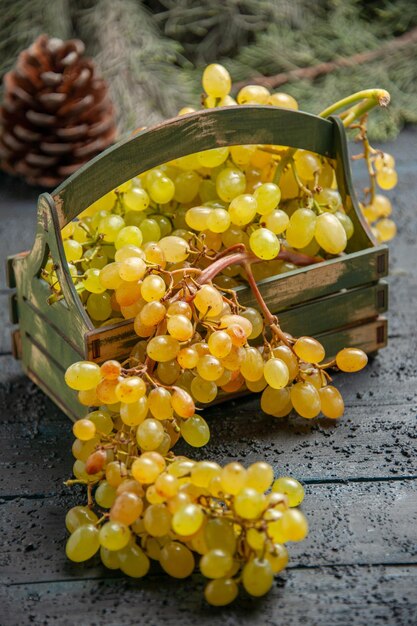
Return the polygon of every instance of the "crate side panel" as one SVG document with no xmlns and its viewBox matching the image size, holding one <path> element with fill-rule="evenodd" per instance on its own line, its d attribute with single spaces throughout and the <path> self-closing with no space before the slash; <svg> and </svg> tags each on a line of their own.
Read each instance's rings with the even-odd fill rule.
<svg viewBox="0 0 417 626">
<path fill-rule="evenodd" d="M 73 421 L 87 414 L 87 408 L 81 405 L 78 401 L 76 392 L 68 388 L 65 382 L 64 375 L 64 370 L 38 345 L 29 336 L 25 343 L 25 347 L 28 365 L 24 365 L 24 371 L 65 414 Z"/>
<path fill-rule="evenodd" d="M 281 276 L 275 276 L 259 282 L 258 285 L 264 299 L 270 309 L 275 313 L 282 311 L 293 305 L 307 302 L 339 291 L 375 282 L 388 274 L 388 253 L 386 245 L 375 248 L 353 253 L 344 257 L 305 267 Z M 237 290 L 240 302 L 245 306 L 254 306 L 254 300 L 251 290 L 247 287 L 239 287 Z"/>
<path fill-rule="evenodd" d="M 379 284 L 342 292 L 308 303 L 301 305 L 280 313 L 279 318 L 281 326 L 284 330 L 296 336 L 306 335 L 314 335 L 377 317 L 381 313 L 387 311 L 387 283 L 379 283 Z"/>
<path fill-rule="evenodd" d="M 348 328 L 344 328 L 329 332 L 318 334 L 317 337 L 323 345 L 326 351 L 326 359 L 335 357 L 336 353 L 344 347 L 357 347 L 363 349 L 367 354 L 371 354 L 383 348 L 387 345 L 388 330 L 387 325 L 387 321 L 384 317 L 380 317 L 373 321 Z"/>
</svg>

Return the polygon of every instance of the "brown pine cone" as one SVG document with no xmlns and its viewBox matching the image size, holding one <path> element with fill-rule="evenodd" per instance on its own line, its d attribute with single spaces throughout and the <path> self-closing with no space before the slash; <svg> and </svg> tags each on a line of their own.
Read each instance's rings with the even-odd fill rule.
<svg viewBox="0 0 417 626">
<path fill-rule="evenodd" d="M 114 107 L 109 97 L 107 84 L 99 75 L 94 61 L 83 57 L 84 45 L 80 40 L 61 41 L 41 34 L 29 48 L 20 54 L 15 67 L 4 76 L 4 101 L 0 109 L 0 165 L 5 171 L 24 177 L 28 183 L 49 187 L 54 187 L 94 156 L 113 142 L 116 132 Z"/>
</svg>

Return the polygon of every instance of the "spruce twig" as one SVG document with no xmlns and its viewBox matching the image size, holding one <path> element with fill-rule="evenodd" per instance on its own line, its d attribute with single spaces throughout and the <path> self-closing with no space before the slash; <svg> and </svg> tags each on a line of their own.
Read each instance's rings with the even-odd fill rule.
<svg viewBox="0 0 417 626">
<path fill-rule="evenodd" d="M 343 68 L 354 67 L 379 59 L 401 49 L 417 42 L 417 27 L 404 34 L 385 43 L 378 48 L 352 55 L 348 57 L 343 57 L 327 62 L 320 63 L 312 66 L 298 68 L 285 72 L 281 72 L 273 76 L 257 76 L 251 79 L 238 82 L 233 85 L 237 90 L 248 84 L 255 84 L 264 86 L 270 89 L 278 87 L 286 83 L 297 80 L 313 80 L 322 75 L 328 74 L 337 69 Z"/>
</svg>

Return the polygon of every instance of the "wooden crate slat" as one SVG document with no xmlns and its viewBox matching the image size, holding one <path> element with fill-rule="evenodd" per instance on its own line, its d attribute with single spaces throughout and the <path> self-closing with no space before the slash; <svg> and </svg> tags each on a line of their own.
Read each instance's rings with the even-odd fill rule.
<svg viewBox="0 0 417 626">
<path fill-rule="evenodd" d="M 342 290 L 374 282 L 388 274 L 388 247 L 384 245 L 360 251 L 338 258 L 292 271 L 281 276 L 276 276 L 260 281 L 258 285 L 264 299 L 272 311 L 277 313 L 293 305 L 303 303 Z M 252 306 L 254 302 L 253 296 L 249 287 L 238 287 L 237 290 L 240 302 L 245 306 Z"/>
</svg>

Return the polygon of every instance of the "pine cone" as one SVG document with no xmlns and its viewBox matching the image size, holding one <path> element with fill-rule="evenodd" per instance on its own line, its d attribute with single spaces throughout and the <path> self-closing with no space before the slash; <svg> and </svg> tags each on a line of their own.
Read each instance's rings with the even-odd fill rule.
<svg viewBox="0 0 417 626">
<path fill-rule="evenodd" d="M 30 47 L 19 55 L 15 68 L 6 74 L 3 79 L 5 91 L 4 101 L 0 109 L 0 165 L 7 172 L 20 175 L 29 183 L 49 187 L 54 187 L 113 141 L 116 132 L 114 108 L 108 94 L 107 84 L 98 74 L 95 63 L 90 59 L 83 58 L 84 44 L 79 40 L 65 41 L 41 34 Z"/>
</svg>

